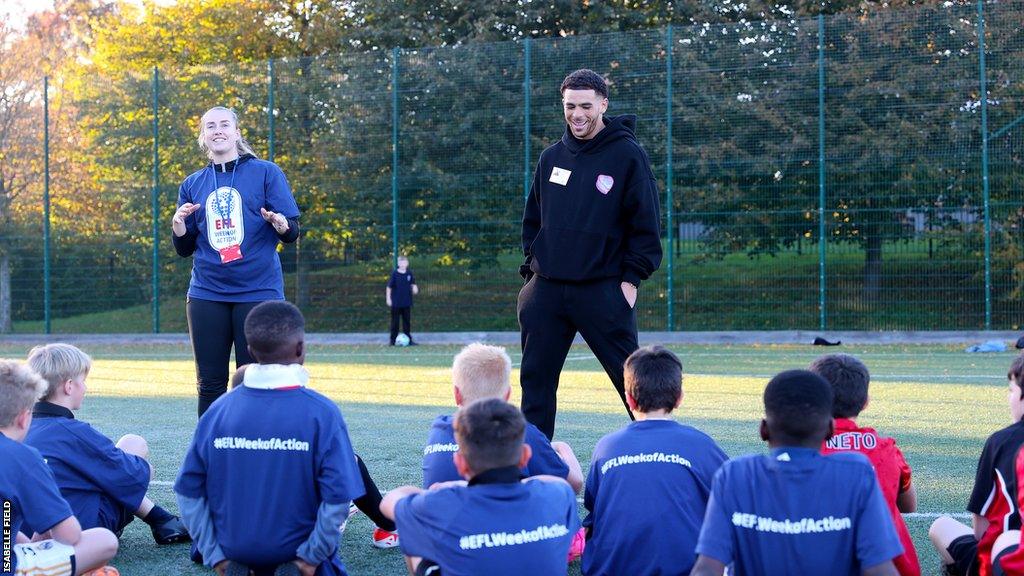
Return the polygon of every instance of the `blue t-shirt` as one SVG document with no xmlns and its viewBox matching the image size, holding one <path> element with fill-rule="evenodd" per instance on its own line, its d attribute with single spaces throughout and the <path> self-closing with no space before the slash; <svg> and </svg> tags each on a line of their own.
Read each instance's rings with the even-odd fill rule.
<svg viewBox="0 0 1024 576">
<path fill-rule="evenodd" d="M 150 466 L 146 460 L 118 449 L 111 440 L 87 423 L 74 419 L 70 410 L 49 403 L 39 402 L 36 408 L 36 413 L 24 442 L 40 452 L 53 473 L 61 493 L 84 529 L 100 527 L 116 532 L 121 516 L 120 509 L 137 510 L 146 494 L 150 480 Z M 66 414 L 57 415 L 58 409 Z"/>
<path fill-rule="evenodd" d="M 694 428 L 669 420 L 636 421 L 602 438 L 595 447 L 586 485 L 584 504 L 589 513 L 583 524 L 592 530 L 584 552 L 582 567 L 583 574 L 609 576 L 625 574 L 688 574 L 696 559 L 695 548 L 715 473 L 727 459 L 726 454 L 709 436 Z"/>
<path fill-rule="evenodd" d="M 391 290 L 392 307 L 397 308 L 412 307 L 412 291 L 411 287 L 416 283 L 414 276 L 409 268 L 403 273 L 393 269 L 387 285 Z"/>
<path fill-rule="evenodd" d="M 489 483 L 427 491 L 401 500 L 395 506 L 395 521 L 401 537 L 400 545 L 405 555 L 422 557 L 436 562 L 445 576 L 566 575 L 568 551 L 573 535 L 580 529 L 575 495 L 568 484 L 534 480 L 522 482 Z"/>
<path fill-rule="evenodd" d="M 0 433 L 0 496 L 4 508 L 0 513 L 4 515 L 10 514 L 10 532 L 8 540 L 6 533 L 3 544 L 3 550 L 11 550 L 18 534 L 27 522 L 44 532 L 73 515 L 71 509 L 60 493 L 52 473 L 37 450 L 15 441 Z M 16 560 L 12 552 L 10 574 L 15 572 Z M 7 573 L 6 566 L 0 560 L 0 572 Z M 25 536 L 32 537 L 31 530 Z"/>
<path fill-rule="evenodd" d="M 859 576 L 863 570 L 900 556 L 903 551 L 870 462 L 862 454 L 849 452 L 823 456 L 816 449 L 785 447 L 771 450 L 770 455 L 750 455 L 728 461 L 715 476 L 711 496 L 697 546 L 698 553 L 732 565 L 735 576 L 786 574 L 820 574 Z"/>
<path fill-rule="evenodd" d="M 435 483 L 462 479 L 455 466 L 452 456 L 458 449 L 452 425 L 453 415 L 438 416 L 432 424 L 423 453 L 423 487 L 428 488 Z M 544 474 L 565 478 L 569 475 L 569 467 L 554 450 L 546 436 L 532 424 L 527 423 L 524 442 L 532 448 L 532 456 L 522 471 L 524 476 L 532 476 Z"/>
<path fill-rule="evenodd" d="M 343 504 L 363 495 L 364 491 L 345 423 L 337 406 L 327 398 L 305 387 L 272 390 L 241 386 L 217 400 L 200 419 L 191 445 L 174 486 L 175 492 L 191 498 L 205 498 L 209 508 L 216 540 L 227 558 L 255 566 L 272 566 L 295 559 L 297 550 L 312 534 L 320 503 Z M 320 566 L 317 575 L 342 575 L 346 572 L 336 552 Z"/>
<path fill-rule="evenodd" d="M 231 302 L 252 302 L 284 298 L 282 269 L 277 251 L 279 239 L 272 225 L 265 221 L 260 212 L 261 208 L 280 213 L 287 218 L 298 218 L 299 212 L 285 175 L 276 164 L 249 156 L 241 157 L 234 170 L 226 172 L 215 169 L 212 164 L 188 176 L 179 189 L 178 207 L 186 202 L 197 203 L 203 206 L 186 219 L 187 234 L 198 234 L 188 296 L 200 299 Z"/>
</svg>

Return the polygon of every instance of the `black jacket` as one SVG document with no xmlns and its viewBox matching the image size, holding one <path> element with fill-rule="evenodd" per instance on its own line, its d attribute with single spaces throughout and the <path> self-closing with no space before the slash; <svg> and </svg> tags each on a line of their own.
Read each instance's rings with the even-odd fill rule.
<svg viewBox="0 0 1024 576">
<path fill-rule="evenodd" d="M 636 119 L 634 115 L 604 116 L 605 127 L 593 139 L 584 141 L 573 138 L 567 127 L 561 140 L 548 148 L 541 154 L 524 212 L 522 237 L 525 262 L 519 271 L 525 279 L 534 273 L 550 279 L 576 282 L 615 277 L 637 285 L 659 267 L 661 260 L 659 193 L 647 155 L 635 139 L 634 130 Z M 565 185 L 554 182 L 553 173 L 556 168 L 570 172 Z"/>
</svg>

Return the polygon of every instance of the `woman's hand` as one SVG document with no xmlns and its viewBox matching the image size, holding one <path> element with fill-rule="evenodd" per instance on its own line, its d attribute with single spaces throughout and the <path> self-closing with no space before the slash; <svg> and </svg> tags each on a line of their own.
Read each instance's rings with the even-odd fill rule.
<svg viewBox="0 0 1024 576">
<path fill-rule="evenodd" d="M 636 286 L 628 282 L 624 281 L 620 283 L 620 288 L 625 299 L 630 308 L 634 308 L 636 303 L 638 290 Z"/>
<path fill-rule="evenodd" d="M 265 208 L 261 208 L 261 214 L 264 219 L 274 227 L 275 231 L 279 234 L 283 234 L 288 231 L 289 225 L 286 218 L 280 213 L 269 211 Z"/>
<path fill-rule="evenodd" d="M 177 209 L 172 219 L 172 229 L 176 237 L 180 237 L 185 235 L 186 231 L 185 219 L 199 209 L 202 205 L 186 202 Z"/>
</svg>

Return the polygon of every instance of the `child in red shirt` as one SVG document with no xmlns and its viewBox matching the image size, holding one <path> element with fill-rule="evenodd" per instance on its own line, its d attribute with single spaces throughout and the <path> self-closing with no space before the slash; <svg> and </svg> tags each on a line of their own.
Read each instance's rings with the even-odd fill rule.
<svg viewBox="0 0 1024 576">
<path fill-rule="evenodd" d="M 1024 575 L 1024 548 L 1021 535 L 1021 530 L 1009 530 L 999 535 L 992 547 L 992 576 L 1017 576 Z M 1024 390 L 1022 386 L 1024 382 L 1024 354 L 1016 358 L 1008 372 L 1009 398 L 1012 406 L 1016 399 L 1018 404 L 1024 397 Z M 1017 490 L 1015 495 L 1018 511 L 1024 502 L 1024 488 L 1021 483 L 1024 478 L 1024 447 L 1017 450 L 1014 464 Z"/>
<path fill-rule="evenodd" d="M 989 576 L 1004 573 L 993 569 L 999 566 L 998 551 L 1007 546 L 1007 532 L 1020 530 L 1021 522 L 1016 503 L 1018 488 L 1015 461 L 1024 441 L 1024 375 L 1024 356 L 1018 356 L 1012 364 L 1008 373 L 1008 403 L 1013 424 L 994 433 L 987 439 L 978 462 L 976 477 L 967 508 L 972 514 L 972 527 L 967 526 L 948 516 L 942 516 L 935 520 L 929 530 L 929 536 L 940 555 L 945 573 L 954 576 Z"/>
<path fill-rule="evenodd" d="M 855 419 L 868 404 L 869 373 L 867 367 L 857 358 L 844 354 L 827 354 L 815 360 L 809 368 L 831 384 L 834 392 L 833 415 L 835 422 L 834 434 L 822 447 L 823 454 L 845 451 L 855 451 L 864 454 L 872 463 L 905 553 L 892 560 L 901 576 L 920 576 L 921 572 L 919 561 L 911 537 L 900 512 L 912 512 L 916 509 L 917 499 L 911 476 L 911 470 L 894 439 L 878 435 L 874 429 L 858 426 Z"/>
</svg>

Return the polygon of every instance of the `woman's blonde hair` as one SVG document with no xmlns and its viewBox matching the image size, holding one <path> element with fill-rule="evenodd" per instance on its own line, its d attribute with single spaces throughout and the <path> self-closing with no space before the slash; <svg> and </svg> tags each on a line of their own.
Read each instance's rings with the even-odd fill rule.
<svg viewBox="0 0 1024 576">
<path fill-rule="evenodd" d="M 246 154 L 257 156 L 251 146 L 243 136 L 241 136 L 238 126 L 238 118 L 237 114 L 232 108 L 221 106 L 214 106 L 206 111 L 199 119 L 199 130 L 197 138 L 197 142 L 201 150 L 206 153 L 207 157 L 212 159 L 210 150 L 207 147 L 203 137 L 204 131 L 204 127 L 202 118 L 211 111 L 224 111 L 229 113 L 236 127 L 239 131 L 239 138 L 236 142 L 236 146 L 239 156 Z"/>
</svg>

